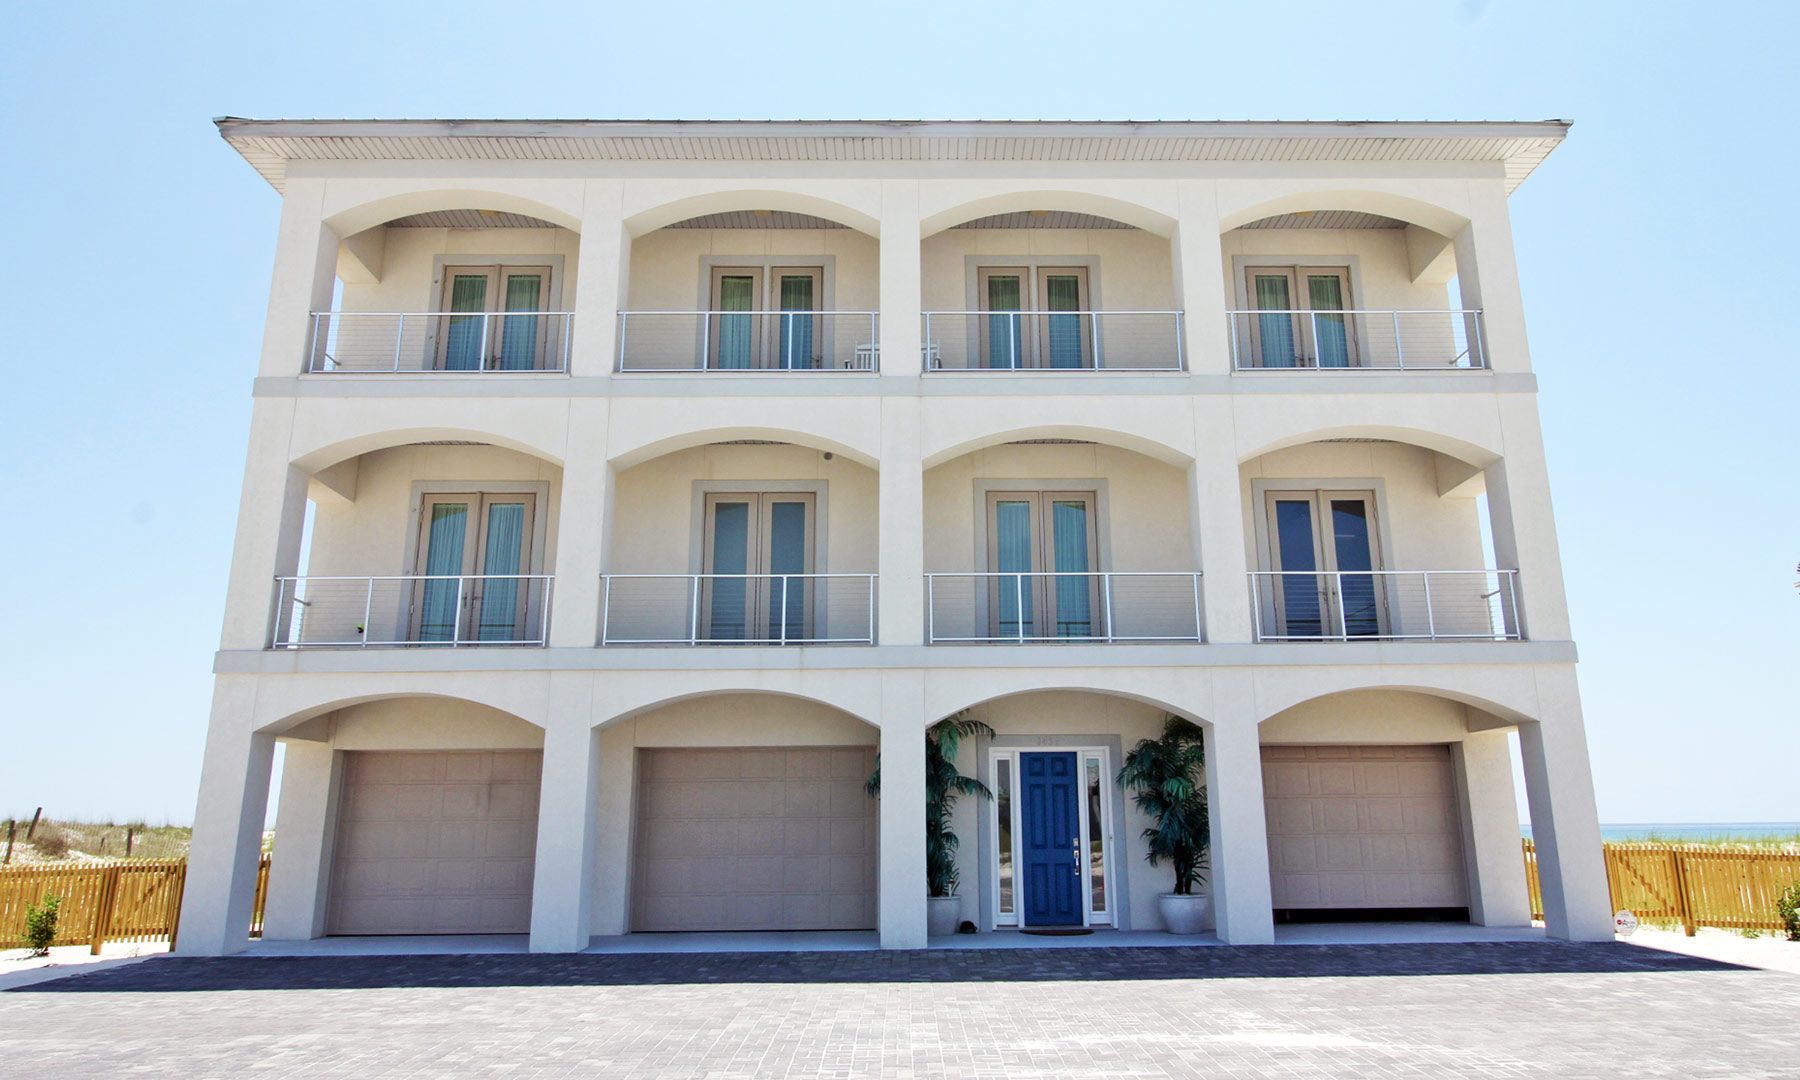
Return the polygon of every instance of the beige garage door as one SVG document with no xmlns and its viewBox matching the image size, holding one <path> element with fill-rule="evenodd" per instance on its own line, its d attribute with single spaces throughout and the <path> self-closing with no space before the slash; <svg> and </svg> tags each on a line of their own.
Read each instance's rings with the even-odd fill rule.
<svg viewBox="0 0 1800 1080">
<path fill-rule="evenodd" d="M 663 749 L 642 751 L 638 764 L 639 801 L 634 882 L 634 928 L 641 931 L 865 929 L 875 926 L 876 838 L 875 802 L 862 788 L 875 762 L 872 748 L 757 748 L 753 749 Z"/>
<path fill-rule="evenodd" d="M 541 751 L 489 752 L 348 752 L 345 761 L 327 923 L 329 934 L 528 933 L 540 783 Z"/>
<path fill-rule="evenodd" d="M 1468 906 L 1460 823 L 1448 746 L 1417 746 L 1355 746 L 1263 747 L 1263 766 L 1274 909 L 1453 908 Z"/>
</svg>

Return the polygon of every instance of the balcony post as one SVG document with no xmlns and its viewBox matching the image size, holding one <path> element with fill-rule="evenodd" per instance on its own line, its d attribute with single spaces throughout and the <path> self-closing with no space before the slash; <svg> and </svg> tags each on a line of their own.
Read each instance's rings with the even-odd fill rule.
<svg viewBox="0 0 1800 1080">
<path fill-rule="evenodd" d="M 282 204 L 259 371 L 262 377 L 289 378 L 311 367 L 313 312 L 329 310 L 335 285 L 340 236 L 323 220 L 324 180 L 289 177 Z"/>
<path fill-rule="evenodd" d="M 1205 623 L 1203 632 L 1206 642 L 1243 643 L 1254 641 L 1250 603 L 1250 590 L 1241 498 L 1241 481 L 1229 397 L 1207 395 L 1194 398 L 1196 459 L 1188 468 L 1191 534 L 1197 563 L 1203 574 L 1201 585 Z"/>
<path fill-rule="evenodd" d="M 1484 473 L 1497 570 L 1518 569 L 1513 604 L 1519 626 L 1507 628 L 1535 640 L 1570 640 L 1570 630 L 1557 535 L 1536 401 L 1529 396 L 1501 395 L 1497 398 L 1505 456 L 1486 467 Z"/>
<path fill-rule="evenodd" d="M 308 488 L 308 473 L 289 463 L 288 450 L 292 427 L 293 402 L 289 399 L 259 398 L 254 400 L 249 445 L 243 479 L 220 648 L 261 650 L 271 643 L 273 582 L 276 577 L 297 575 Z"/>
<path fill-rule="evenodd" d="M 886 377 L 917 377 L 922 370 L 920 220 L 918 183 L 910 181 L 887 181 L 882 183 L 879 249 L 880 283 L 879 333 L 880 337 L 879 370 Z"/>
<path fill-rule="evenodd" d="M 1228 944 L 1265 944 L 1273 941 L 1273 920 L 1258 719 L 1250 673 L 1244 671 L 1222 674 L 1215 682 L 1213 712 L 1205 736 L 1205 766 L 1211 835 L 1210 860 L 1217 937 Z"/>
<path fill-rule="evenodd" d="M 573 326 L 564 330 L 573 337 L 572 347 L 565 347 L 571 375 L 583 377 L 609 377 L 618 365 L 619 312 L 627 306 L 631 241 L 623 225 L 623 182 L 616 179 L 591 179 L 584 183 L 584 200 L 577 258 L 576 296 L 563 302 L 574 313 Z"/>
<path fill-rule="evenodd" d="M 925 796 L 924 673 L 915 671 L 885 671 L 881 674 L 880 761 L 878 924 L 882 949 L 918 949 L 927 945 L 926 912 L 927 891 L 924 820 L 920 812 Z"/>
<path fill-rule="evenodd" d="M 1529 372 L 1531 367 L 1522 300 L 1506 195 L 1499 179 L 1470 185 L 1470 221 L 1453 240 L 1462 309 L 1482 311 L 1480 341 L 1489 367 L 1497 371 Z"/>
<path fill-rule="evenodd" d="M 1178 226 L 1170 245 L 1177 295 L 1183 313 L 1179 327 L 1185 335 L 1184 352 L 1189 372 L 1201 374 L 1228 374 L 1234 362 L 1228 347 L 1228 318 L 1225 312 L 1226 287 L 1222 265 L 1223 257 L 1215 186 L 1211 181 L 1187 180 L 1177 183 Z"/>
<path fill-rule="evenodd" d="M 1464 817 L 1470 864 L 1474 871 L 1470 892 L 1470 921 L 1483 926 L 1529 926 L 1531 921 L 1520 843 L 1509 734 L 1505 729 L 1467 732 L 1460 743 L 1452 744 L 1454 766 L 1466 809 Z"/>
<path fill-rule="evenodd" d="M 290 738 L 286 740 L 275 834 L 278 838 L 279 858 L 272 851 L 263 940 L 306 940 L 322 936 L 325 929 L 325 900 L 336 827 L 335 820 L 343 766 L 343 754 L 324 741 Z"/>
<path fill-rule="evenodd" d="M 878 638 L 881 645 L 917 645 L 925 643 L 923 510 L 921 426 L 921 399 L 910 396 L 888 396 L 881 399 L 882 435 L 879 467 L 878 550 Z"/>
<path fill-rule="evenodd" d="M 549 645 L 561 648 L 591 648 L 600 640 L 601 573 L 605 570 L 613 516 L 611 512 L 612 469 L 607 459 L 609 424 L 608 400 L 596 397 L 576 397 L 569 401 L 569 424 L 560 493 L 554 586 L 556 601 L 549 614 Z"/>
<path fill-rule="evenodd" d="M 1572 664 L 1559 667 L 1541 667 L 1536 676 L 1539 702 L 1537 721 L 1519 724 L 1524 776 L 1539 870 L 1546 928 L 1549 936 L 1579 941 L 1612 941 L 1611 904 L 1591 775 L 1587 744 Z"/>
<path fill-rule="evenodd" d="M 275 740 L 271 734 L 254 731 L 255 676 L 217 676 L 183 897 L 177 952 L 187 955 L 225 955 L 243 951 L 248 945 Z"/>
</svg>

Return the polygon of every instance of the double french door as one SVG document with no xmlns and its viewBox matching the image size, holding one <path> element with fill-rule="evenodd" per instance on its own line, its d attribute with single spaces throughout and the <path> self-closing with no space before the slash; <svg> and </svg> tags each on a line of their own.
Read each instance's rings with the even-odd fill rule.
<svg viewBox="0 0 1800 1080">
<path fill-rule="evenodd" d="M 1032 368 L 1077 369 L 1094 367 L 1093 338 L 1086 268 L 1060 268 L 986 267 L 979 269 L 977 284 L 981 311 L 980 358 L 982 367 L 1002 369 Z"/>
<path fill-rule="evenodd" d="M 989 565 L 993 574 L 988 592 L 989 635 L 1000 640 L 1088 639 L 1105 636 L 1099 579 L 1095 497 L 1093 492 L 1026 492 L 989 492 L 988 499 Z"/>
<path fill-rule="evenodd" d="M 411 640 L 419 642 L 523 642 L 532 637 L 532 625 L 541 614 L 532 610 L 534 595 L 530 578 L 536 496 L 529 494 L 431 494 L 422 499 L 416 572 L 421 578 L 412 586 Z"/>
<path fill-rule="evenodd" d="M 1359 366 L 1355 328 L 1350 309 L 1350 278 L 1346 268 L 1286 267 L 1250 267 L 1246 272 L 1249 300 L 1254 313 L 1249 319 L 1250 347 L 1257 366 L 1267 368 L 1315 367 L 1332 368 Z"/>
<path fill-rule="evenodd" d="M 818 267 L 717 267 L 712 271 L 710 324 L 707 329 L 707 367 L 717 369 L 815 369 L 822 365 L 825 327 L 819 310 L 823 292 L 823 269 Z"/>
<path fill-rule="evenodd" d="M 813 638 L 815 579 L 808 576 L 814 564 L 815 496 L 810 493 L 714 493 L 705 497 L 705 574 L 700 581 L 700 639 L 711 642 L 799 642 Z"/>
<path fill-rule="evenodd" d="M 533 370 L 543 366 L 550 321 L 542 316 L 549 299 L 550 267 L 518 266 L 446 266 L 440 315 L 436 320 L 435 366 L 442 370 Z"/>
<path fill-rule="evenodd" d="M 1270 589 L 1263 600 L 1265 621 L 1271 619 L 1279 636 L 1291 638 L 1380 637 L 1387 633 L 1389 615 L 1380 577 L 1374 571 L 1380 571 L 1374 496 L 1369 491 L 1302 491 L 1265 493 L 1271 566 Z"/>
</svg>

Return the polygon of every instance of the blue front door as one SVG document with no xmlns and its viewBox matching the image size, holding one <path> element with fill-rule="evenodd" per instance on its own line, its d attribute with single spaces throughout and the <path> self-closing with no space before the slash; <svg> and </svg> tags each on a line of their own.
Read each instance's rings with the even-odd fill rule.
<svg viewBox="0 0 1800 1080">
<path fill-rule="evenodd" d="M 1021 754 L 1023 923 L 1027 926 L 1078 926 L 1084 923 L 1081 895 L 1082 881 L 1079 859 L 1079 818 L 1080 796 L 1076 753 L 1070 752 L 1034 752 Z"/>
</svg>

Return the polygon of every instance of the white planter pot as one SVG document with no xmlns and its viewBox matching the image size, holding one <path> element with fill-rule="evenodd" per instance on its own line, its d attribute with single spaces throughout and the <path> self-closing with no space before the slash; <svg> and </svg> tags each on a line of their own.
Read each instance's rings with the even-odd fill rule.
<svg viewBox="0 0 1800 1080">
<path fill-rule="evenodd" d="M 955 934 L 961 920 L 961 898 L 956 896 L 928 898 L 928 934 L 933 937 Z"/>
<path fill-rule="evenodd" d="M 1211 894 L 1193 894 L 1181 895 L 1170 893 L 1159 895 L 1158 905 L 1166 930 L 1172 934 L 1190 935 L 1203 932 L 1210 921 L 1211 911 Z"/>
</svg>

